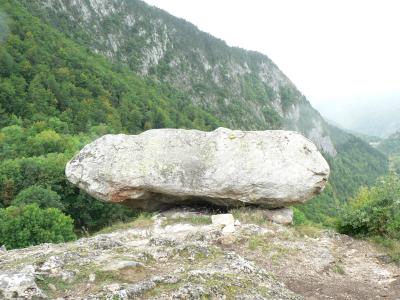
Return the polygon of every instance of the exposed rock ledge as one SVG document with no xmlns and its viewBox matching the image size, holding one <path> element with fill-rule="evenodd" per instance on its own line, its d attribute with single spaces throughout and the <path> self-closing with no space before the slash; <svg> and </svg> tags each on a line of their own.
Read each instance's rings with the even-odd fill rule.
<svg viewBox="0 0 400 300">
<path fill-rule="evenodd" d="M 260 211 L 241 209 L 232 211 L 232 215 L 213 217 L 206 212 L 176 210 L 168 211 L 150 218 L 141 218 L 129 224 L 123 224 L 109 233 L 105 233 L 66 244 L 47 244 L 13 251 L 0 251 L 0 299 L 14 297 L 20 299 L 187 299 L 299 299 L 396 299 L 400 293 L 400 267 L 381 259 L 383 255 L 370 244 L 328 231 L 286 227 L 266 221 Z"/>
<path fill-rule="evenodd" d="M 287 131 L 234 131 L 224 128 L 220 128 L 212 132 L 204 132 L 196 130 L 170 129 L 162 129 L 150 130 L 138 135 L 105 135 L 83 148 L 78 155 L 67 164 L 66 175 L 69 180 L 96 198 L 108 202 L 116 202 L 148 210 L 156 210 L 171 206 L 193 202 L 205 201 L 218 205 L 229 207 L 237 207 L 247 205 L 254 205 L 269 208 L 283 207 L 296 203 L 303 203 L 322 191 L 329 177 L 329 166 L 314 144 L 298 133 Z"/>
</svg>

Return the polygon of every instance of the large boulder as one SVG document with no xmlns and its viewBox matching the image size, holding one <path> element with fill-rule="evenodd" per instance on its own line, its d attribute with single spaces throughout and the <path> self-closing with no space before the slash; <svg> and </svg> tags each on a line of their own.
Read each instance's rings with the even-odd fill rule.
<svg viewBox="0 0 400 300">
<path fill-rule="evenodd" d="M 179 204 L 187 204 L 204 201 L 218 205 L 231 207 L 249 205 L 271 208 L 285 207 L 292 204 L 305 202 L 323 190 L 329 175 L 329 166 L 312 142 L 296 132 L 284 131 L 235 131 L 224 128 L 219 128 L 212 132 L 178 129 L 160 129 L 150 130 L 137 135 L 106 135 L 85 146 L 66 166 L 66 175 L 69 181 L 83 189 L 95 198 L 108 202 L 122 203 L 132 207 L 150 210 L 156 210 Z"/>
</svg>

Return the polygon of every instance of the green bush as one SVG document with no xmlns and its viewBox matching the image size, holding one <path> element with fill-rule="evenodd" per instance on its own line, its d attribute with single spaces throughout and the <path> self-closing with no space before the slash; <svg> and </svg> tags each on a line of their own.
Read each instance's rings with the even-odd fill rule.
<svg viewBox="0 0 400 300">
<path fill-rule="evenodd" d="M 397 174 L 392 174 L 377 181 L 377 185 L 371 188 L 363 188 L 354 199 L 351 199 L 346 207 L 341 214 L 338 227 L 339 231 L 343 233 L 364 236 L 382 236 L 388 238 L 400 239 L 400 178 Z"/>
<path fill-rule="evenodd" d="M 37 185 L 33 185 L 21 191 L 11 203 L 14 206 L 21 206 L 29 204 L 35 203 L 41 208 L 52 208 L 50 207 L 61 209 L 59 210 L 64 210 L 65 208 L 61 201 L 61 197 L 57 193 L 52 190 L 48 188 L 47 189 Z"/>
<path fill-rule="evenodd" d="M 306 216 L 302 211 L 295 207 L 292 207 L 293 211 L 293 224 L 295 225 L 299 225 L 303 224 L 310 223 Z"/>
<path fill-rule="evenodd" d="M 11 206 L 5 209 L 0 209 L 0 245 L 5 245 L 7 249 L 21 248 L 48 242 L 58 243 L 73 240 L 76 238 L 74 231 L 73 221 L 70 217 L 63 214 L 60 210 L 53 208 L 42 209 L 36 204 L 33 204 L 20 207 Z"/>
</svg>

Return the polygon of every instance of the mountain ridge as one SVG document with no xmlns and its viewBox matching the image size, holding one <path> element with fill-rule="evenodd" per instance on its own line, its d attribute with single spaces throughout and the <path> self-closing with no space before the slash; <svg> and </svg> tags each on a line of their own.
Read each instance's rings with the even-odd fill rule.
<svg viewBox="0 0 400 300">
<path fill-rule="evenodd" d="M 46 7 L 46 20 L 72 38 L 84 44 L 97 53 L 101 53 L 114 61 L 126 64 L 135 72 L 169 84 L 180 90 L 185 91 L 193 103 L 198 104 L 220 118 L 230 127 L 241 129 L 271 129 L 284 127 L 301 131 L 311 138 L 322 150 L 333 156 L 337 153 L 329 136 L 322 117 L 309 104 L 305 98 L 292 83 L 267 56 L 258 52 L 244 50 L 240 48 L 227 46 L 225 42 L 197 29 L 194 25 L 173 16 L 155 7 L 151 7 L 140 1 L 117 1 L 113 0 L 88 2 L 80 0 L 72 2 L 59 0 L 55 1 L 40 0 L 32 2 L 23 1 L 28 8 L 44 13 L 39 7 Z M 106 32 L 99 29 L 110 23 Z M 70 22 L 65 23 L 68 18 L 74 21 L 74 25 Z M 139 40 L 146 40 L 143 44 L 137 45 Z M 306 113 L 313 118 L 302 118 Z M 82 8 L 79 13 L 76 8 Z"/>
</svg>

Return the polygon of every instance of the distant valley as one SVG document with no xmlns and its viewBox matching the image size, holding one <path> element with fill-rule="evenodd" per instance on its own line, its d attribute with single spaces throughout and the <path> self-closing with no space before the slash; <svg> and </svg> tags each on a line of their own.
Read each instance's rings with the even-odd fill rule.
<svg viewBox="0 0 400 300">
<path fill-rule="evenodd" d="M 347 100 L 343 100 L 339 102 L 327 102 L 317 105 L 317 107 L 323 116 L 332 121 L 337 125 L 348 130 L 371 136 L 375 136 L 383 138 L 387 137 L 399 130 L 400 130 L 400 95 L 395 94 L 393 95 L 387 95 L 361 98 L 356 100 L 352 99 Z"/>
</svg>

